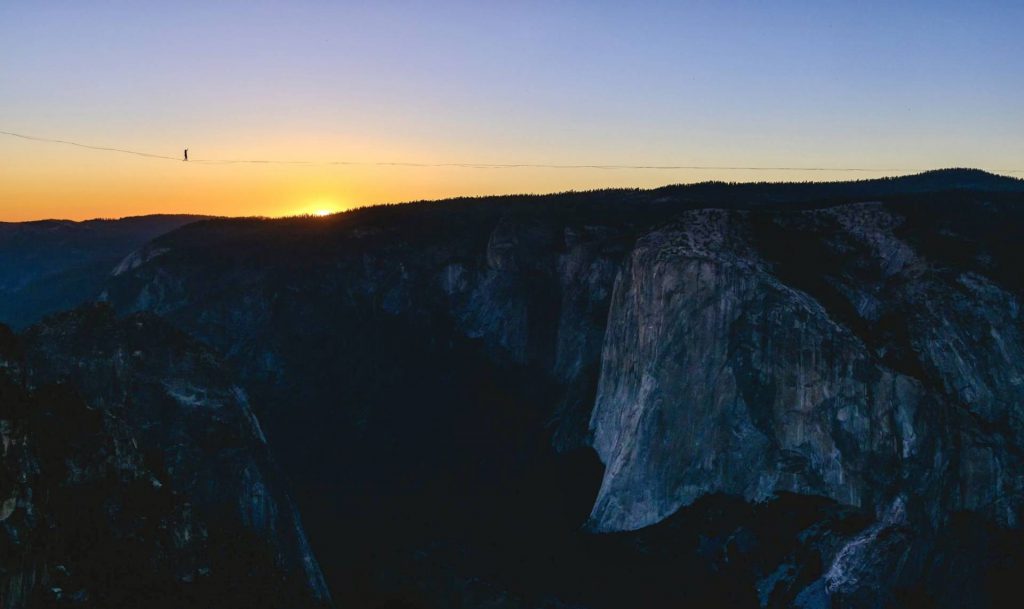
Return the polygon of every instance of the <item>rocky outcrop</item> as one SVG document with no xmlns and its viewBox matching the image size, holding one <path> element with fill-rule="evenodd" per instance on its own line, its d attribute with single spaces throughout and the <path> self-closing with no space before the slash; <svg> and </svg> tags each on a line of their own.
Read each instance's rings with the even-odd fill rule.
<svg viewBox="0 0 1024 609">
<path fill-rule="evenodd" d="M 602 374 L 592 421 L 595 447 L 608 469 L 591 517 L 597 530 L 633 529 L 655 523 L 707 492 L 727 492 L 760 501 L 781 490 L 830 496 L 849 505 L 862 505 L 873 492 L 869 460 L 899 479 L 898 457 L 916 452 L 912 423 L 920 397 L 915 381 L 875 367 L 868 352 L 856 337 L 833 321 L 818 301 L 778 281 L 742 234 L 745 223 L 741 214 L 705 209 L 683 215 L 676 227 L 652 234 L 640 241 L 617 283 L 602 360 Z"/>
<path fill-rule="evenodd" d="M 180 607 L 220 605 L 270 607 L 328 607 L 330 599 L 295 509 L 284 491 L 244 391 L 232 382 L 212 353 L 151 315 L 137 315 L 118 321 L 108 307 L 91 307 L 54 317 L 18 338 L 8 332 L 0 340 L 0 432 L 4 446 L 0 480 L 0 604 L 5 609 L 44 606 L 120 607 Z"/>
<path fill-rule="evenodd" d="M 1018 527 L 1024 504 L 1024 470 L 1020 443 L 1022 323 L 1017 296 L 972 271 L 938 269 L 893 233 L 905 220 L 899 212 L 877 203 L 774 216 L 770 221 L 793 241 L 816 240 L 835 250 L 847 268 L 872 269 L 875 281 L 855 280 L 836 267 L 826 280 L 855 316 L 843 319 L 824 305 L 825 290 L 816 294 L 785 283 L 791 261 L 774 260 L 757 246 L 765 234 L 748 212 L 687 211 L 673 225 L 641 238 L 616 282 L 602 357 L 601 376 L 591 424 L 595 447 L 607 467 L 589 525 L 602 532 L 653 525 L 706 493 L 725 492 L 761 502 L 782 491 L 823 496 L 876 513 L 880 524 L 838 550 L 824 579 L 826 597 L 842 597 L 884 571 L 895 577 L 909 562 L 901 559 L 881 570 L 875 561 L 910 549 L 905 541 L 894 544 L 886 526 L 912 526 L 921 536 L 945 527 L 953 515 L 966 509 L 1007 527 Z M 877 326 L 895 315 L 901 317 L 904 345 L 893 344 Z M 903 349 L 905 362 L 886 361 L 886 351 Z"/>
</svg>

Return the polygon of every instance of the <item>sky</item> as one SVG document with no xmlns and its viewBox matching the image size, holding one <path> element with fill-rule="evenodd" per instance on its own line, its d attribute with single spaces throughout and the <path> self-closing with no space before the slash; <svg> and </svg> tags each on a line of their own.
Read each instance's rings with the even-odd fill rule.
<svg viewBox="0 0 1024 609">
<path fill-rule="evenodd" d="M 155 158 L 0 136 L 0 220 L 107 217 L 172 212 L 226 215 L 282 215 L 335 211 L 368 204 L 458 196 L 663 185 L 701 181 L 852 179 L 961 165 L 1024 175 L 1024 3 L 1019 2 L 649 1 L 372 1 L 121 2 L 0 0 L 0 131 L 149 153 L 170 158 Z M 688 166 L 708 169 L 392 166 L 372 163 Z M 270 160 L 282 163 L 213 163 L 209 160 Z M 869 169 L 855 172 L 780 168 Z M 192 162 L 178 161 L 187 146 Z"/>
</svg>

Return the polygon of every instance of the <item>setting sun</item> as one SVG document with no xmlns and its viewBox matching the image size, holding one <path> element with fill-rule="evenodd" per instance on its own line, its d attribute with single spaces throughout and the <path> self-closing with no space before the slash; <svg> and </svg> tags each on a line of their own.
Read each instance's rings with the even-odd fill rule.
<svg viewBox="0 0 1024 609">
<path fill-rule="evenodd" d="M 321 217 L 326 217 L 340 212 L 350 207 L 332 196 L 320 196 L 308 199 L 304 205 L 294 207 L 289 211 L 281 215 L 291 215 Z"/>
</svg>

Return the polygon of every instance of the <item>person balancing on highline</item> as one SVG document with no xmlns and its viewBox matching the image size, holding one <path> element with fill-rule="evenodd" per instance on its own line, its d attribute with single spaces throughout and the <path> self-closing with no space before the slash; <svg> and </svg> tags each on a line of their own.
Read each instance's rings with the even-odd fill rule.
<svg viewBox="0 0 1024 609">
<path fill-rule="evenodd" d="M 183 160 L 186 161 L 188 161 L 188 150 L 186 147 L 184 150 L 184 156 Z"/>
</svg>

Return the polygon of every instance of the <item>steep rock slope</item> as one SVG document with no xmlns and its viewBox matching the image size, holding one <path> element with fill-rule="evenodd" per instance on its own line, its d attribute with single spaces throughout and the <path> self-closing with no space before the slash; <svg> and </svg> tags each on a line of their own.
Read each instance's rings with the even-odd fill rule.
<svg viewBox="0 0 1024 609">
<path fill-rule="evenodd" d="M 597 529 L 618 530 L 650 525 L 707 492 L 728 492 L 759 500 L 781 490 L 828 496 L 846 504 L 871 507 L 881 515 L 896 501 L 907 501 L 933 524 L 960 510 L 976 510 L 1004 525 L 1017 526 L 1024 502 L 1024 475 L 1019 458 L 1024 347 L 1018 297 L 975 271 L 940 271 L 891 233 L 903 220 L 900 214 L 879 204 L 864 204 L 776 217 L 772 220 L 795 240 L 826 239 L 844 247 L 849 262 L 872 266 L 878 281 L 834 282 L 857 315 L 855 320 L 869 329 L 882 316 L 900 313 L 911 361 L 889 366 L 883 359 L 889 344 L 869 345 L 811 295 L 781 282 L 755 247 L 758 232 L 745 212 L 700 211 L 683 214 L 674 226 L 652 233 L 638 243 L 617 285 L 603 354 L 601 382 L 592 422 L 597 450 L 609 468 L 592 516 Z M 911 366 L 917 374 L 900 373 Z"/>
<path fill-rule="evenodd" d="M 2 327 L 0 362 L 0 427 L 3 455 L 0 483 L 0 604 L 5 609 L 59 606 L 104 607 L 205 607 L 213 605 L 269 607 L 326 607 L 330 600 L 295 510 L 278 481 L 260 429 L 244 395 L 209 351 L 148 314 L 116 320 L 108 307 L 90 307 L 54 317 L 18 338 Z"/>
</svg>

